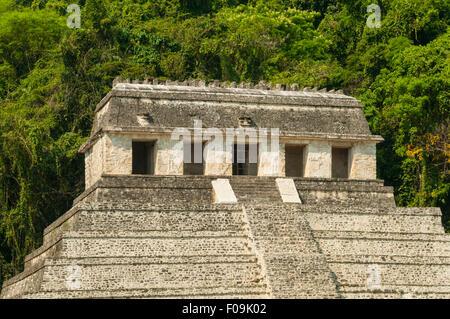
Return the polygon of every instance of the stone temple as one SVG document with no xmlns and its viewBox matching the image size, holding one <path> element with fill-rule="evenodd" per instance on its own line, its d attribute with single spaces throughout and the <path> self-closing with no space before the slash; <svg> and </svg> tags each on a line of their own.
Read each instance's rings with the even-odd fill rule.
<svg viewBox="0 0 450 319">
<path fill-rule="evenodd" d="M 383 138 L 371 134 L 359 101 L 340 92 L 266 84 L 225 84 L 215 81 L 208 84 L 199 80 L 180 82 L 155 80 L 135 81 L 116 79 L 111 90 L 98 105 L 90 138 L 79 150 L 85 154 L 85 191 L 75 200 L 71 209 L 45 229 L 43 245 L 25 258 L 25 271 L 3 283 L 1 298 L 450 298 L 450 236 L 443 232 L 440 208 L 396 208 L 392 189 L 376 178 L 376 146 Z"/>
</svg>

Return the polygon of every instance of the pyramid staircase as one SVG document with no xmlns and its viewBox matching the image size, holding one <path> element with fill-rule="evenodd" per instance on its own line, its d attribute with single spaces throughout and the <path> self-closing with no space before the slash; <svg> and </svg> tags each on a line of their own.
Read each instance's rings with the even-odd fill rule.
<svg viewBox="0 0 450 319">
<path fill-rule="evenodd" d="M 1 298 L 371 298 L 450 298 L 450 237 L 444 233 L 439 208 L 397 208 L 393 200 L 392 188 L 383 186 L 382 181 L 355 181 L 343 180 L 293 179 L 304 204 L 283 203 L 273 177 L 227 177 L 239 201 L 235 204 L 212 204 L 212 176 L 181 176 L 173 177 L 104 175 L 99 181 L 75 200 L 73 208 L 45 229 L 43 245 L 26 257 L 24 272 L 4 282 Z"/>
<path fill-rule="evenodd" d="M 275 184 L 274 178 L 268 177 L 259 177 L 257 178 L 249 176 L 234 176 L 229 178 L 231 186 L 237 198 L 238 202 L 247 203 L 252 203 L 256 204 L 261 203 L 282 203 L 281 197 L 279 192 Z"/>
<path fill-rule="evenodd" d="M 238 206 L 226 206 L 208 205 L 192 207 L 177 205 L 158 207 L 153 205 L 129 203 L 121 204 L 80 203 L 45 233 L 43 246 L 26 257 L 25 272 L 5 283 L 1 297 L 50 298 L 76 297 L 81 298 L 188 298 L 260 298 L 269 296 L 257 257 L 244 228 L 242 209 Z M 80 268 L 80 287 L 71 289 L 69 281 L 73 271 L 72 264 Z"/>
</svg>

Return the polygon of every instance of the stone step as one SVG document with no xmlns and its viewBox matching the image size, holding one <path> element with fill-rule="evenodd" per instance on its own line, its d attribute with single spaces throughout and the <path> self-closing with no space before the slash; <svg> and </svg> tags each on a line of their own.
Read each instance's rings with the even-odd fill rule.
<svg viewBox="0 0 450 319">
<path fill-rule="evenodd" d="M 72 238 L 68 237 L 63 239 L 63 249 L 62 256 L 73 257 L 77 256 L 82 257 L 97 256 L 95 257 L 132 256 L 173 255 L 182 256 L 197 255 L 201 254 L 206 255 L 217 255 L 222 254 L 226 255 L 241 254 L 248 251 L 247 238 L 241 237 L 214 237 L 208 238 L 204 237 L 190 238 L 157 238 L 159 237 L 128 238 L 124 237 L 120 238 L 107 237 L 101 238 Z"/>
<path fill-rule="evenodd" d="M 384 187 L 384 180 L 354 180 L 338 178 L 317 178 L 307 177 L 309 178 L 301 177 L 292 177 L 295 183 L 301 185 L 348 185 L 358 187 L 368 185 Z"/>
<path fill-rule="evenodd" d="M 344 298 L 353 299 L 446 299 L 450 298 L 450 286 L 443 286 L 439 285 L 435 286 L 427 285 L 423 286 L 419 285 L 382 285 L 380 289 L 368 289 L 368 287 L 347 285 L 342 285 L 339 290 Z"/>
<path fill-rule="evenodd" d="M 328 254 L 324 255 L 328 263 L 332 263 L 367 264 L 365 265 L 374 264 L 384 264 L 389 265 L 393 264 L 416 265 L 421 265 L 425 266 L 430 265 L 450 265 L 450 257 L 440 256 L 413 256 L 391 255 L 344 255 Z"/>
<path fill-rule="evenodd" d="M 269 236 L 267 237 L 258 237 L 256 240 L 256 246 L 258 250 L 262 253 L 269 253 L 273 255 L 296 254 L 301 256 L 306 255 L 314 255 L 315 243 L 312 238 L 298 238 L 287 236 L 281 237 L 277 237 Z"/>
<path fill-rule="evenodd" d="M 213 203 L 212 192 L 212 188 L 208 189 L 197 189 L 193 188 L 179 189 L 151 188 L 128 188 L 98 188 L 96 191 L 95 196 L 90 199 L 93 200 L 103 202 L 111 202 L 115 201 L 119 202 L 125 200 L 139 202 L 157 203 L 162 204 L 169 202 L 172 203 Z"/>
<path fill-rule="evenodd" d="M 64 290 L 60 291 L 54 290 L 36 293 L 27 294 L 23 296 L 25 298 L 42 299 L 63 298 L 61 299 L 84 298 L 109 298 L 130 298 L 137 299 L 141 298 L 156 299 L 160 298 L 165 299 L 202 299 L 206 298 L 229 299 L 255 299 L 270 298 L 265 286 L 253 285 L 249 287 L 225 287 L 175 288 L 156 288 L 134 289 L 102 290 Z"/>
<path fill-rule="evenodd" d="M 271 250 L 266 249 L 264 253 L 265 257 L 266 270 L 269 278 L 273 279 L 270 281 L 272 292 L 275 298 L 338 298 L 338 293 L 330 271 L 323 257 L 319 254 L 313 254 L 305 255 L 294 253 L 275 253 Z"/>
<path fill-rule="evenodd" d="M 168 232 L 80 232 L 69 231 L 61 233 L 61 239 L 54 243 L 50 243 L 46 246 L 42 246 L 26 257 L 26 267 L 41 262 L 44 258 L 57 256 L 68 257 L 125 257 L 148 256 L 179 256 L 202 255 L 236 255 L 244 254 L 249 252 L 249 239 L 241 233 L 223 232 L 179 232 L 181 231 Z"/>
<path fill-rule="evenodd" d="M 167 226 L 178 223 L 175 220 L 170 220 L 172 214 L 182 214 L 180 216 L 189 216 L 193 221 L 191 225 L 197 221 L 200 229 L 202 224 L 209 226 L 217 219 L 217 225 L 232 225 L 236 222 L 237 214 L 242 213 L 242 209 L 241 205 L 233 204 L 182 204 L 178 203 L 158 204 L 123 201 L 119 203 L 107 202 L 100 202 L 80 203 L 76 205 L 50 225 L 44 231 L 44 244 L 53 241 L 58 238 L 61 232 L 68 230 L 86 229 L 94 229 L 99 226 L 103 229 L 115 229 L 115 227 L 126 230 L 132 230 L 147 229 L 153 225 L 160 223 L 167 223 Z M 97 220 L 97 213 L 100 213 L 102 217 Z M 224 213 L 217 216 L 214 213 Z M 228 216 L 230 221 L 226 221 Z"/>
<path fill-rule="evenodd" d="M 42 282 L 43 270 L 43 266 L 37 268 L 30 271 L 24 270 L 23 272 L 3 282 L 2 291 L 1 289 L 0 299 L 19 298 L 26 292 L 33 293 L 39 292 L 40 288 L 40 283 Z"/>
<path fill-rule="evenodd" d="M 253 236 L 266 240 L 281 238 L 288 238 L 304 240 L 312 240 L 311 233 L 303 214 L 295 210 L 296 204 L 289 204 L 289 205 L 267 208 L 246 207 L 246 211 L 251 221 L 251 227 Z"/>
<path fill-rule="evenodd" d="M 421 240 L 414 236 L 410 239 L 380 238 L 360 238 L 356 237 L 352 238 L 326 237 L 319 238 L 316 234 L 316 239 L 319 244 L 321 249 L 325 254 L 360 255 L 369 255 L 388 256 L 392 255 L 413 256 L 439 256 L 446 257 L 450 256 L 450 244 L 448 240 Z"/>
<path fill-rule="evenodd" d="M 450 237 L 446 234 L 432 234 L 426 233 L 422 234 L 404 233 L 375 232 L 353 231 L 339 231 L 317 230 L 313 230 L 314 236 L 317 240 L 324 239 L 340 239 L 357 240 L 400 241 L 412 241 L 424 243 L 425 242 L 435 242 L 450 243 Z M 449 247 L 450 250 L 450 244 Z"/>
<path fill-rule="evenodd" d="M 247 195 L 263 197 L 265 196 L 270 197 L 277 198 L 281 198 L 280 194 L 279 193 L 275 193 L 275 191 L 263 191 L 247 190 L 243 189 L 239 190 L 233 189 L 233 190 L 237 196 L 241 195 Z"/>
<path fill-rule="evenodd" d="M 274 181 L 270 181 L 270 183 L 266 182 L 263 183 L 255 181 L 253 182 L 248 182 L 244 183 L 233 181 L 235 182 L 229 182 L 237 189 L 248 189 L 252 188 L 259 189 L 271 189 L 274 187 L 276 187 L 276 185 Z"/>
<path fill-rule="evenodd" d="M 297 210 L 298 204 L 280 204 L 278 205 L 243 205 L 247 216 L 248 226 L 251 231 L 257 251 L 263 256 L 265 273 L 266 273 L 274 298 L 339 298 L 332 275 L 324 257 L 319 251 L 305 218 L 303 214 Z"/>
<path fill-rule="evenodd" d="M 76 265 L 79 270 L 79 277 L 80 288 L 84 290 L 108 290 L 158 288 L 166 289 L 171 288 L 227 287 L 254 287 L 263 282 L 259 266 L 253 261 L 224 262 L 221 258 L 217 262 L 201 263 L 192 263 L 186 262 L 176 263 L 154 263 L 136 262 L 131 264 L 127 263 L 120 264 L 116 263 L 89 264 L 85 261 L 77 258 L 56 261 L 51 259 L 46 260 L 45 267 L 41 289 L 44 291 L 49 290 L 66 290 L 71 287 L 66 284 L 74 275 L 74 270 L 71 265 Z"/>
<path fill-rule="evenodd" d="M 227 276 L 227 278 L 237 278 L 245 273 L 236 267 L 250 269 L 255 276 L 255 282 L 262 282 L 257 285 L 263 285 L 263 278 L 261 273 L 261 269 L 256 256 L 252 253 L 238 255 L 208 255 L 186 256 L 151 256 L 129 257 L 110 257 L 72 258 L 62 258 L 48 257 L 39 264 L 34 265 L 20 274 L 4 282 L 2 293 L 2 297 L 11 298 L 24 291 L 34 292 L 42 290 L 42 284 L 43 278 L 53 278 L 55 274 L 48 271 L 58 266 L 58 270 L 61 274 L 61 267 L 65 269 L 67 275 L 72 270 L 66 268 L 71 265 L 77 265 L 83 272 L 83 269 L 93 269 L 97 266 L 109 273 L 113 269 L 127 268 L 129 266 L 139 266 L 142 268 L 149 268 L 180 275 L 190 272 L 186 270 L 180 271 L 173 271 L 177 267 L 186 267 L 194 271 L 201 265 L 210 265 L 211 269 L 207 271 L 211 274 L 219 274 L 221 273 L 213 270 L 218 264 L 220 269 L 234 269 L 235 274 Z M 116 273 L 117 278 L 123 275 Z M 98 276 L 101 276 L 101 272 L 97 272 Z M 183 284 L 182 279 L 178 283 Z M 100 278 L 99 281 L 106 281 Z M 49 281 L 50 286 L 53 281 Z"/>
<path fill-rule="evenodd" d="M 128 257 L 107 257 L 103 258 L 95 257 L 78 258 L 80 257 L 70 258 L 51 257 L 46 264 L 57 265 L 77 264 L 82 266 L 84 265 L 88 266 L 99 265 L 116 265 L 139 264 L 152 264 L 156 265 L 173 264 L 206 264 L 229 263 L 233 264 L 238 263 L 257 263 L 257 258 L 254 253 L 250 253 L 229 255 L 202 255 L 180 256 L 169 256 L 165 255 L 161 256 L 150 256 Z"/>
<path fill-rule="evenodd" d="M 389 194 L 383 194 L 379 195 L 378 193 L 372 194 L 351 192 L 334 192 L 328 191 L 308 192 L 298 189 L 298 192 L 304 204 L 309 205 L 341 205 L 352 206 L 373 207 L 374 203 L 376 203 L 376 207 L 395 207 L 395 201 L 393 195 Z"/>
<path fill-rule="evenodd" d="M 140 210 L 136 211 L 130 210 L 126 211 L 122 210 L 80 210 L 69 225 L 59 231 L 52 231 L 44 234 L 44 244 L 51 242 L 65 230 L 88 231 L 99 231 L 107 229 L 109 231 L 134 231 L 138 232 L 161 231 L 167 232 L 172 231 L 212 232 L 219 231 L 238 232 L 243 229 L 242 214 L 242 210 L 219 210 L 190 211 L 174 210 Z"/>
<path fill-rule="evenodd" d="M 282 200 L 275 183 L 275 179 L 265 179 L 259 180 L 256 178 L 251 178 L 249 179 L 231 179 L 230 182 L 232 188 L 239 202 L 256 202 L 254 203 L 263 202 L 282 202 Z"/>
<path fill-rule="evenodd" d="M 361 185 L 342 182 L 317 184 L 319 183 L 300 183 L 294 180 L 296 187 L 299 191 L 327 191 L 331 192 L 336 191 L 355 192 L 362 193 L 390 193 L 394 190 L 392 187 L 381 185 Z"/>
<path fill-rule="evenodd" d="M 275 194 L 275 191 L 277 191 L 277 189 L 273 189 L 273 187 L 269 187 L 265 188 L 254 186 L 250 186 L 248 187 L 233 187 L 233 190 L 236 191 L 244 191 L 250 193 L 262 194 L 263 193 Z"/>
<path fill-rule="evenodd" d="M 260 197 L 248 195 L 240 195 L 242 196 L 237 196 L 237 198 L 238 202 L 251 203 L 256 203 L 275 202 L 280 201 L 280 199 L 261 196 Z"/>
<path fill-rule="evenodd" d="M 403 233 L 411 233 L 422 234 L 426 233 L 435 234 L 444 234 L 444 230 L 442 224 L 440 215 L 418 215 L 394 214 L 356 213 L 315 213 L 311 212 L 306 214 L 306 218 L 313 230 L 334 231 L 353 231 L 376 232 Z"/>
<path fill-rule="evenodd" d="M 330 267 L 337 277 L 340 284 L 345 285 L 355 285 L 366 286 L 368 281 L 376 276 L 380 276 L 378 282 L 381 286 L 386 285 L 401 285 L 410 286 L 421 285 L 425 286 L 430 285 L 440 285 L 450 282 L 450 264 L 433 265 L 390 264 L 369 264 L 347 263 L 329 263 Z"/>
<path fill-rule="evenodd" d="M 395 202 L 392 187 L 386 187 L 381 184 L 376 184 L 353 181 L 340 180 L 338 181 L 307 181 L 294 179 L 296 187 L 302 199 L 305 204 L 328 204 L 345 203 L 353 205 L 363 205 L 371 207 L 373 203 L 377 203 L 377 207 L 395 207 Z"/>
<path fill-rule="evenodd" d="M 435 207 L 412 208 L 408 207 L 380 207 L 352 205 L 346 205 L 342 204 L 336 205 L 310 205 L 306 204 L 298 205 L 294 205 L 287 203 L 277 203 L 269 204 L 265 203 L 262 205 L 253 204 L 249 206 L 246 205 L 247 209 L 252 209 L 259 212 L 263 211 L 272 210 L 282 212 L 280 215 L 282 217 L 288 214 L 298 214 L 304 216 L 309 216 L 306 214 L 324 214 L 324 218 L 328 218 L 327 214 L 339 216 L 342 215 L 378 215 L 385 216 L 383 215 L 404 216 L 432 216 L 441 218 L 442 214 L 440 209 Z"/>
<path fill-rule="evenodd" d="M 414 208 L 404 207 L 380 207 L 368 206 L 336 205 L 309 205 L 305 204 L 305 205 L 298 206 L 298 211 L 303 211 L 309 213 L 329 213 L 338 215 L 341 214 L 352 214 L 359 215 L 357 214 L 384 215 L 391 215 L 422 216 L 436 216 L 441 217 L 441 212 L 439 208 L 433 207 Z"/>
<path fill-rule="evenodd" d="M 260 206 L 252 205 L 251 207 L 247 205 L 247 212 L 259 215 L 253 222 L 262 223 L 269 218 L 271 222 L 266 228 L 271 229 L 278 226 L 286 228 L 294 227 L 294 224 L 301 220 L 305 217 L 312 230 L 324 232 L 351 232 L 384 233 L 427 234 L 444 235 L 444 231 L 441 221 L 441 213 L 439 209 L 431 208 L 422 210 L 418 209 L 401 208 L 381 209 L 336 207 L 303 205 L 273 205 L 269 206 L 265 205 Z"/>
</svg>

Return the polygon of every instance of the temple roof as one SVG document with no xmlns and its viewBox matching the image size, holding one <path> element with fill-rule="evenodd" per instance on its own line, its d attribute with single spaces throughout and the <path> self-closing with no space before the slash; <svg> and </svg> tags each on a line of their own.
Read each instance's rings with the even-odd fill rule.
<svg viewBox="0 0 450 319">
<path fill-rule="evenodd" d="M 126 80 L 116 79 L 111 90 L 96 107 L 96 113 L 91 134 L 91 140 L 100 132 L 132 132 L 167 133 L 177 127 L 192 128 L 195 120 L 201 120 L 203 128 L 240 128 L 243 122 L 248 126 L 256 128 L 279 128 L 281 137 L 291 137 L 350 140 L 381 141 L 382 137 L 372 135 L 362 109 L 362 103 L 353 97 L 347 96 L 341 91 L 331 91 L 306 88 L 301 89 L 295 84 L 288 86 L 278 84 L 274 85 L 261 82 L 255 85 L 251 83 L 222 83 L 218 81 L 207 83 L 201 80 L 192 80 L 181 82 L 156 80 Z M 85 144 L 79 151 L 86 150 Z"/>
</svg>

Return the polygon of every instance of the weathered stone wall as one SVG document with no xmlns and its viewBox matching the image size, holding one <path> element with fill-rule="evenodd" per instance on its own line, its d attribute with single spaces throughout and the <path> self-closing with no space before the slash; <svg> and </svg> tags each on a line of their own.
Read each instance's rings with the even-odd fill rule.
<svg viewBox="0 0 450 319">
<path fill-rule="evenodd" d="M 85 153 L 85 188 L 87 189 L 97 181 L 101 176 L 104 170 L 103 167 L 104 158 L 103 154 L 104 146 L 103 148 L 104 140 L 102 139 L 97 139 L 94 143 L 92 147 Z"/>
<path fill-rule="evenodd" d="M 155 165 L 155 175 L 183 175 L 183 146 L 182 139 L 178 140 L 174 139 L 169 135 L 127 134 L 123 135 L 110 133 L 105 134 L 95 141 L 93 145 L 85 155 L 86 171 L 85 169 L 86 189 L 100 179 L 101 174 L 131 174 L 132 164 L 132 141 L 156 141 L 153 161 Z M 331 170 L 332 162 L 331 153 L 332 143 L 325 141 L 291 140 L 286 140 L 291 146 L 293 142 L 304 146 L 302 164 L 305 177 L 331 178 Z M 349 150 L 349 179 L 376 179 L 376 149 L 375 144 L 356 143 Z M 204 174 L 215 176 L 232 176 L 232 145 L 225 140 L 221 142 L 221 148 L 216 142 L 206 142 L 203 156 L 204 162 Z M 276 147 L 271 148 L 270 141 L 266 147 L 259 143 L 258 176 L 285 176 L 285 140 Z"/>
<path fill-rule="evenodd" d="M 260 149 L 258 163 L 258 176 L 285 176 L 285 145 L 279 142 L 278 137 L 277 139 L 269 140 L 268 139 L 267 144 L 264 142 L 260 144 Z"/>
<path fill-rule="evenodd" d="M 156 154 L 155 175 L 183 175 L 183 140 L 175 140 L 168 136 L 160 136 L 156 144 Z"/>
<path fill-rule="evenodd" d="M 261 274 L 261 268 L 252 249 L 251 239 L 242 227 L 244 218 L 240 206 L 194 205 L 164 205 L 142 204 L 136 205 L 132 201 L 113 204 L 101 203 L 81 204 L 46 230 L 46 238 L 54 238 L 29 258 L 24 273 L 5 282 L 1 297 L 6 298 L 23 297 L 27 298 L 102 297 L 164 297 L 193 298 L 197 297 L 234 298 L 269 298 L 269 292 Z M 78 266 L 80 286 L 72 289 L 68 282 L 68 267 L 72 265 Z M 56 243 L 60 243 L 61 250 L 51 250 Z M 35 263 L 30 259 L 38 259 L 46 262 Z M 57 230 L 64 225 L 68 227 L 62 232 Z"/>
<path fill-rule="evenodd" d="M 330 142 L 324 141 L 312 141 L 306 145 L 304 155 L 306 157 L 305 166 L 304 176 L 306 177 L 327 178 L 331 178 L 331 146 Z"/>
<path fill-rule="evenodd" d="M 283 131 L 370 135 L 370 131 L 361 108 L 361 103 L 355 99 L 347 96 L 314 92 L 284 92 L 257 90 L 205 88 L 201 89 L 177 86 L 161 86 L 125 84 L 116 86 L 109 94 L 107 99 L 109 103 L 109 116 L 99 117 L 94 126 L 93 132 L 97 132 L 102 127 L 141 127 L 137 114 L 147 114 L 152 118 L 150 127 L 192 127 L 194 119 L 201 119 L 206 127 L 230 128 L 237 127 L 241 116 L 250 117 L 256 127 L 265 128 L 278 128 Z M 100 104 L 97 110 L 102 110 L 104 104 Z"/>
<path fill-rule="evenodd" d="M 391 203 L 383 204 L 392 188 L 384 188 L 381 181 L 295 178 L 295 183 L 300 196 L 307 194 L 306 204 L 283 203 L 273 177 L 229 177 L 238 204 L 212 204 L 212 182 L 216 177 L 196 176 L 149 176 L 105 175 L 79 198 L 74 207 L 44 230 L 44 245 L 26 257 L 24 272 L 4 282 L 1 298 L 48 298 L 138 297 L 157 298 L 171 297 L 184 298 L 208 297 L 213 298 L 391 298 L 411 297 L 424 298 L 448 298 L 450 291 L 446 282 L 450 281 L 450 239 L 444 232 L 440 220 L 441 214 L 438 208 L 397 208 Z M 80 270 L 80 289 L 68 286 L 69 267 L 76 265 Z M 374 269 L 380 272 L 380 282 L 372 288 L 369 279 Z M 338 194 L 358 193 L 353 199 L 341 200 Z M 328 200 L 315 197 L 319 192 L 330 194 Z"/>
<path fill-rule="evenodd" d="M 221 88 L 215 81 L 212 88 L 159 85 L 119 84 L 98 105 L 91 139 L 79 149 L 86 154 L 86 190 L 74 202 L 74 207 L 45 229 L 43 245 L 25 257 L 25 271 L 3 283 L 1 298 L 94 298 L 122 297 L 175 298 L 395 298 L 401 297 L 442 298 L 450 297 L 450 238 L 443 232 L 440 209 L 426 208 L 408 209 L 395 207 L 393 189 L 376 180 L 376 144 L 382 138 L 371 135 L 359 101 L 341 94 L 303 91 L 272 91 L 243 88 Z M 217 137 L 226 128 L 234 129 L 239 127 L 279 129 L 280 143 L 276 140 L 271 145 L 259 144 L 258 176 L 232 176 L 232 142 Z M 183 134 L 189 134 L 195 120 L 203 120 L 202 142 L 206 142 L 204 157 L 206 176 L 183 176 Z M 132 175 L 132 141 L 156 141 L 153 156 L 156 176 Z M 286 145 L 304 145 L 302 159 L 304 178 L 278 179 L 286 174 Z M 348 148 L 348 178 L 332 178 L 332 148 Z M 74 289 L 68 283 L 68 270 L 74 265 L 80 269 L 80 287 Z M 375 288 L 372 281 L 373 271 L 379 272 Z M 180 136 L 173 136 L 176 127 Z"/>
<path fill-rule="evenodd" d="M 305 219 L 301 214 L 297 214 L 297 204 L 287 204 L 273 205 L 267 204 L 263 206 L 257 205 L 246 205 L 245 211 L 248 217 L 248 226 L 254 240 L 256 250 L 263 256 L 265 272 L 274 298 L 338 298 L 337 288 L 324 257 L 320 252 L 316 244 L 313 236 Z"/>
<path fill-rule="evenodd" d="M 104 142 L 104 171 L 101 173 L 110 174 L 131 174 L 132 164 L 132 140 L 130 136 L 125 136 L 113 134 L 106 134 L 103 136 Z"/>
<path fill-rule="evenodd" d="M 310 205 L 343 205 L 357 207 L 369 207 L 375 203 L 377 207 L 395 207 L 395 202 L 393 192 L 393 188 L 388 186 L 383 186 L 383 182 L 379 180 L 359 180 L 337 179 L 321 179 L 293 178 L 303 203 Z"/>
<path fill-rule="evenodd" d="M 349 159 L 350 170 L 349 179 L 376 179 L 376 145 L 368 143 L 355 143 L 350 150 Z"/>
<path fill-rule="evenodd" d="M 251 85 L 227 86 L 215 83 L 209 87 L 199 86 L 197 82 L 187 82 L 183 85 L 156 80 L 150 83 L 117 83 L 111 91 L 98 105 L 90 140 L 81 147 L 79 151 L 86 152 L 86 187 L 94 184 L 101 174 L 130 174 L 132 167 L 131 140 L 157 140 L 154 153 L 155 175 L 183 175 L 182 150 L 181 135 L 179 141 L 170 137 L 177 128 L 187 134 L 199 128 L 203 130 L 201 140 L 206 143 L 205 162 L 204 171 L 206 175 L 225 176 L 232 174 L 231 152 L 233 148 L 226 144 L 225 129 L 266 130 L 269 135 L 276 129 L 282 141 L 277 150 L 260 147 L 258 170 L 258 176 L 285 176 L 285 157 L 284 142 L 306 145 L 303 154 L 303 171 L 305 177 L 316 177 L 327 178 L 331 177 L 331 148 L 338 143 L 346 143 L 352 147 L 349 163 L 351 167 L 349 178 L 353 179 L 368 178 L 374 179 L 376 174 L 374 145 L 383 139 L 378 136 L 372 136 L 359 101 L 340 92 L 312 91 L 307 89 L 300 91 L 294 86 L 287 91 L 279 90 L 267 90 L 270 86 L 259 84 L 253 90 Z M 221 145 L 223 149 L 211 148 L 212 144 Z M 217 139 L 216 133 L 222 136 L 223 140 Z"/>
<path fill-rule="evenodd" d="M 227 176 L 232 175 L 232 159 L 233 155 L 232 151 L 233 145 L 232 143 L 228 142 L 218 134 L 218 136 L 212 138 L 212 140 L 207 142 L 206 143 L 204 152 L 205 166 L 204 174 L 207 175 Z"/>
</svg>

